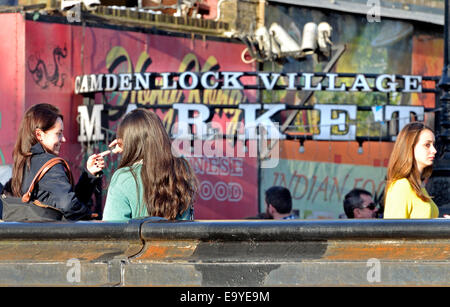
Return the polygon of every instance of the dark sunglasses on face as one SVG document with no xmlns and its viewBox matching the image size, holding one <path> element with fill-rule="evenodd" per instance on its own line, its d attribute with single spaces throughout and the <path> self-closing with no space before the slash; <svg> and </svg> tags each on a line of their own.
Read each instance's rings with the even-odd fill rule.
<svg viewBox="0 0 450 307">
<path fill-rule="evenodd" d="M 366 206 L 361 207 L 361 209 L 363 209 L 368 208 L 368 209 L 373 211 L 377 206 L 374 202 L 372 202 Z"/>
</svg>

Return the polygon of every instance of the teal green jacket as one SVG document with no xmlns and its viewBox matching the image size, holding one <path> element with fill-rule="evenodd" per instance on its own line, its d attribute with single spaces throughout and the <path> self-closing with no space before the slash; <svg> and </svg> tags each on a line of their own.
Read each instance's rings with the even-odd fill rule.
<svg viewBox="0 0 450 307">
<path fill-rule="evenodd" d="M 132 167 L 137 180 L 137 185 L 136 181 L 128 167 L 118 169 L 113 175 L 111 179 L 107 194 L 106 202 L 104 207 L 103 216 L 103 221 L 127 221 L 131 219 L 139 218 L 148 216 L 147 210 L 143 200 L 143 185 L 140 173 L 141 173 L 142 164 L 136 163 Z M 193 219 L 193 208 L 192 206 L 182 214 L 177 216 L 176 220 L 186 220 Z"/>
</svg>

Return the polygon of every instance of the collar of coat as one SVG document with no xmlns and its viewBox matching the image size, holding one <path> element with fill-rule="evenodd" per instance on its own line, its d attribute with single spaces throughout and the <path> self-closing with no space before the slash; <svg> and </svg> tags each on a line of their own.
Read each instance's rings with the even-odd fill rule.
<svg viewBox="0 0 450 307">
<path fill-rule="evenodd" d="M 38 141 L 36 144 L 32 146 L 30 150 L 32 154 L 39 154 L 44 153 L 46 152 L 43 147 Z"/>
</svg>

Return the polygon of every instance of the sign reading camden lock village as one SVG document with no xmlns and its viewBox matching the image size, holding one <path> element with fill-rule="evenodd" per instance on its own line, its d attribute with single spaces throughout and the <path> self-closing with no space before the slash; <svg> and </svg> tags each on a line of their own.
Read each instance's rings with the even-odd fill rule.
<svg viewBox="0 0 450 307">
<path fill-rule="evenodd" d="M 412 75 L 398 75 L 386 74 L 376 75 L 325 73 L 288 73 L 284 74 L 263 72 L 222 72 L 212 71 L 197 73 L 188 71 L 181 73 L 172 73 L 168 72 L 156 73 L 149 72 L 128 74 L 93 74 L 77 76 L 75 80 L 75 94 L 89 94 L 99 92 L 156 90 L 170 90 L 174 89 L 189 90 L 211 90 L 215 89 L 230 90 L 243 90 L 248 89 L 271 90 L 351 92 L 375 92 L 390 93 L 394 92 L 411 93 L 420 93 L 424 91 L 422 84 L 422 76 Z M 320 111 L 320 119 L 318 125 L 320 133 L 313 135 L 313 140 L 334 140 L 350 141 L 356 139 L 356 125 L 357 113 L 357 105 L 329 104 L 315 104 L 313 110 Z M 286 110 L 286 104 L 264 104 L 253 103 L 238 105 L 238 109 L 243 110 L 245 132 L 238 137 L 245 139 L 254 139 L 262 136 L 255 133 L 255 127 L 265 127 L 265 139 L 284 139 L 285 137 L 271 120 L 272 116 L 281 111 Z M 210 118 L 210 108 L 201 104 L 190 104 L 176 103 L 170 106 L 178 112 L 177 132 L 171 135 L 175 138 L 185 139 L 192 137 L 190 126 L 196 126 L 195 133 L 196 138 L 203 139 L 208 137 L 206 120 Z M 78 140 L 82 142 L 103 140 L 104 136 L 101 132 L 101 113 L 104 105 L 94 105 L 91 115 L 88 114 L 87 107 L 83 105 L 78 107 L 80 118 L 80 134 Z M 410 121 L 410 113 L 414 113 L 419 120 L 424 120 L 424 106 L 409 106 L 385 105 L 371 107 L 375 121 L 388 121 L 392 119 L 394 113 L 398 113 L 399 125 L 399 130 Z M 256 81 L 259 86 L 243 84 L 241 78 L 250 78 L 252 82 Z M 333 134 L 331 128 L 336 125 L 340 134 Z M 353 79 L 350 86 L 340 78 Z M 256 116 L 260 110 L 266 110 L 262 115 Z M 333 111 L 338 111 L 338 116 L 333 118 Z M 322 81 L 313 83 L 314 78 Z M 197 112 L 196 117 L 192 116 L 193 111 Z"/>
</svg>

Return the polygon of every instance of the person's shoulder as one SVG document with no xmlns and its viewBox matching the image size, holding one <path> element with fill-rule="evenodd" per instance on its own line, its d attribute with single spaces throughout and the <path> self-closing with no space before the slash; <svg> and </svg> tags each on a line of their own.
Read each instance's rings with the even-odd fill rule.
<svg viewBox="0 0 450 307">
<path fill-rule="evenodd" d="M 32 146 L 31 151 L 32 154 L 31 159 L 31 163 L 42 164 L 42 165 L 53 158 L 59 157 L 54 154 L 45 151 L 40 143 L 36 143 L 36 144 Z"/>
<path fill-rule="evenodd" d="M 130 167 L 124 167 L 117 169 L 113 174 L 112 179 L 111 177 L 111 182 L 123 184 L 128 184 L 126 183 L 133 181 L 134 183 L 134 177 L 132 173 L 131 172 Z M 139 171 L 136 171 L 136 169 L 134 169 L 136 177 L 137 176 L 139 176 Z"/>
<path fill-rule="evenodd" d="M 407 178 L 400 178 L 402 179 L 398 179 L 392 182 L 391 187 L 391 189 L 395 189 L 408 190 L 412 189 L 411 185 Z"/>
<path fill-rule="evenodd" d="M 47 152 L 43 152 L 45 153 L 41 153 L 32 155 L 31 159 L 31 163 L 42 164 L 42 165 L 49 161 L 50 160 L 57 157 L 59 157 L 55 155 Z"/>
<path fill-rule="evenodd" d="M 410 184 L 407 178 L 403 178 L 395 180 L 394 180 L 392 184 L 395 185 L 393 184 L 400 186 L 406 185 L 410 185 Z"/>
<path fill-rule="evenodd" d="M 40 168 L 44 166 L 44 164 L 54 158 L 55 158 L 59 157 L 55 155 L 47 152 L 42 152 L 44 153 L 35 154 L 31 157 L 30 164 L 30 171 L 33 173 L 37 173 Z M 48 170 L 48 172 L 52 173 L 57 172 L 64 169 L 62 164 L 58 163 Z"/>
<path fill-rule="evenodd" d="M 128 168 L 120 168 L 113 172 L 112 179 L 119 179 L 119 178 L 123 180 L 124 179 L 130 176 L 131 176 L 131 174 Z"/>
</svg>

